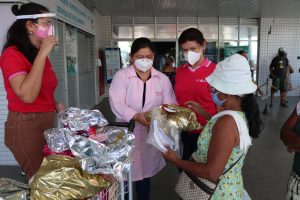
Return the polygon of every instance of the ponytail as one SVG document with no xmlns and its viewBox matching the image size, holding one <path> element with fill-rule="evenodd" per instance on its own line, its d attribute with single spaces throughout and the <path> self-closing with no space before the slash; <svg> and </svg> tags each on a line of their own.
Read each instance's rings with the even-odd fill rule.
<svg viewBox="0 0 300 200">
<path fill-rule="evenodd" d="M 242 98 L 242 109 L 246 116 L 247 122 L 248 120 L 249 131 L 249 135 L 253 138 L 257 138 L 260 133 L 262 129 L 263 124 L 261 119 L 260 114 L 259 108 L 255 98 L 254 94 L 248 94 L 243 97 Z"/>
</svg>

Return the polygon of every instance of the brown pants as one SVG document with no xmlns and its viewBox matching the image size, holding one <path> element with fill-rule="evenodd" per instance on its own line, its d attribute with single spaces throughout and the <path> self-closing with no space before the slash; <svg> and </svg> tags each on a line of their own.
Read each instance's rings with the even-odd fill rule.
<svg viewBox="0 0 300 200">
<path fill-rule="evenodd" d="M 53 128 L 55 112 L 31 113 L 27 113 L 9 112 L 5 124 L 5 135 L 4 140 L 5 144 L 10 150 L 13 154 L 16 160 L 28 178 L 32 177 L 38 170 L 42 162 L 42 150 L 46 142 L 43 135 L 44 130 L 51 128 Z"/>
</svg>

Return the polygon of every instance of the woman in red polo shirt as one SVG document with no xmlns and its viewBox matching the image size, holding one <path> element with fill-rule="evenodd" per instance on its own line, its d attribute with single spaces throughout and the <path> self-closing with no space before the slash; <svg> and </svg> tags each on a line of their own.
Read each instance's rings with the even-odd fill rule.
<svg viewBox="0 0 300 200">
<path fill-rule="evenodd" d="M 197 112 L 197 118 L 199 123 L 204 127 L 206 124 L 208 119 L 212 116 L 217 112 L 215 103 L 213 102 L 209 88 L 209 84 L 206 82 L 205 78 L 209 76 L 214 70 L 217 65 L 204 57 L 204 50 L 206 47 L 206 41 L 203 36 L 202 32 L 195 28 L 189 28 L 182 32 L 178 40 L 180 46 L 183 54 L 187 63 L 179 67 L 176 72 L 175 81 L 175 94 L 179 105 L 183 106 L 189 104 L 189 101 L 193 101 L 199 103 L 203 109 L 203 115 L 199 115 Z M 192 153 L 196 150 L 197 146 L 197 140 L 199 135 L 202 130 L 198 130 L 191 132 L 185 132 L 181 134 L 181 138 L 183 145 L 183 152 L 182 159 L 189 160 Z"/>
<path fill-rule="evenodd" d="M 4 80 L 5 89 L 7 93 L 8 105 L 9 112 L 5 124 L 5 144 L 11 151 L 28 178 L 34 175 L 41 165 L 42 159 L 42 149 L 46 142 L 43 136 L 43 131 L 53 127 L 55 111 L 62 109 L 62 104 L 55 104 L 54 93 L 57 84 L 57 80 L 48 57 L 50 52 L 57 43 L 56 37 L 50 35 L 51 30 L 53 30 L 52 19 L 56 14 L 50 13 L 47 8 L 38 4 L 32 3 L 22 5 L 19 9 L 18 5 L 12 6 L 12 12 L 16 15 L 17 19 L 8 30 L 7 36 L 7 40 L 4 46 L 0 62 Z"/>
</svg>

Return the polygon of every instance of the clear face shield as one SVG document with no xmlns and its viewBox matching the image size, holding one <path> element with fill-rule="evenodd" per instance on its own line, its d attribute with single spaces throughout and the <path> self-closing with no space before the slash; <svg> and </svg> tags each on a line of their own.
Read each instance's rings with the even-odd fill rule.
<svg viewBox="0 0 300 200">
<path fill-rule="evenodd" d="M 48 20 L 43 23 L 40 29 L 41 35 L 42 38 L 48 36 L 57 36 L 57 23 L 56 14 L 54 13 L 42 13 L 42 14 L 24 15 L 20 15 L 16 17 L 18 21 L 18 19 L 34 19 L 47 18 L 51 18 L 51 20 Z"/>
</svg>

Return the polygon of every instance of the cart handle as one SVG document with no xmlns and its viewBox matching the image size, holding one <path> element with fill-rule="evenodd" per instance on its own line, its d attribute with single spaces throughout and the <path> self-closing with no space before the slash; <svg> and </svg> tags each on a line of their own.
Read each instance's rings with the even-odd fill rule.
<svg viewBox="0 0 300 200">
<path fill-rule="evenodd" d="M 128 129 L 128 131 L 133 132 L 135 127 L 135 122 L 133 119 L 128 122 L 130 123 L 124 122 L 109 122 L 108 126 L 112 126 L 123 127 L 127 127 Z"/>
</svg>

